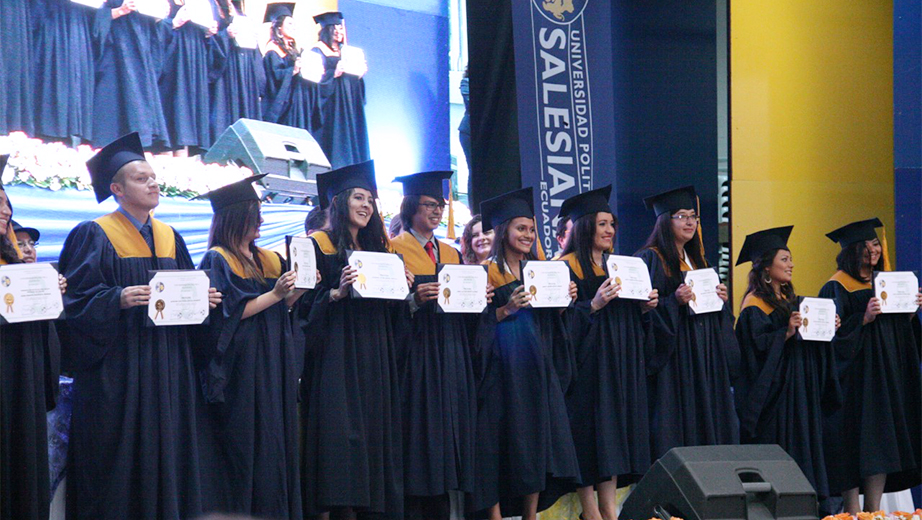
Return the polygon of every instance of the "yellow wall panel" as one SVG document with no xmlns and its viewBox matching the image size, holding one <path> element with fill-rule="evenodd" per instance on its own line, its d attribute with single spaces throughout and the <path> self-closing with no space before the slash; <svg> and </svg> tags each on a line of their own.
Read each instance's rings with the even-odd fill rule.
<svg viewBox="0 0 922 520">
<path fill-rule="evenodd" d="M 842 0 L 780 0 L 774 1 L 730 0 L 731 159 L 732 248 L 735 260 L 746 234 L 765 228 L 794 224 L 792 243 L 796 265 L 794 282 L 801 294 L 814 295 L 832 272 L 838 247 L 823 236 L 827 231 L 851 221 L 879 215 L 892 231 L 893 217 L 893 119 L 892 0 L 857 2 Z M 734 270 L 734 303 L 738 306 L 746 285 L 748 266 Z"/>
</svg>

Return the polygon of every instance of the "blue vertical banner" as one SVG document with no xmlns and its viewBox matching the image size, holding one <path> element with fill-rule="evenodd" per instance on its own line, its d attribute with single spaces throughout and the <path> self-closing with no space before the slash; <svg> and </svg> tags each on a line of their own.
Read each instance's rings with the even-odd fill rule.
<svg viewBox="0 0 922 520">
<path fill-rule="evenodd" d="M 535 204 L 539 236 L 545 251 L 556 254 L 560 248 L 554 238 L 559 208 L 566 198 L 609 183 L 615 184 L 614 100 L 612 68 L 611 15 L 609 2 L 597 0 L 516 0 L 512 5 L 522 187 L 535 187 Z M 615 186 L 612 200 L 617 200 L 617 186 Z"/>
</svg>

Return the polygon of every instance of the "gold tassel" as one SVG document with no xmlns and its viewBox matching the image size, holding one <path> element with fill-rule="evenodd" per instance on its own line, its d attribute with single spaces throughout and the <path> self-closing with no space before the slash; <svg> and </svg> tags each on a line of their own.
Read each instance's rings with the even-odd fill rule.
<svg viewBox="0 0 922 520">
<path fill-rule="evenodd" d="M 702 258 L 705 259 L 706 264 L 706 257 L 701 228 L 701 218 L 700 201 L 700 197 L 696 197 L 697 209 L 698 223 L 696 231 L 697 233 Z"/>
<path fill-rule="evenodd" d="M 450 177 L 448 183 L 449 184 L 448 197 L 448 224 L 447 238 L 450 240 L 455 240 L 456 238 L 453 204 L 453 194 L 451 182 Z"/>
<path fill-rule="evenodd" d="M 547 260 L 546 254 L 543 248 L 539 237 L 537 234 L 537 229 L 538 229 L 536 216 L 533 220 L 535 224 L 536 236 L 535 245 L 536 249 L 536 253 L 537 259 L 542 261 Z"/>
<path fill-rule="evenodd" d="M 886 271 L 891 271 L 891 265 L 889 257 L 889 252 L 885 226 L 882 226 L 881 243 L 882 248 L 883 270 Z"/>
<path fill-rule="evenodd" d="M 12 225 L 11 220 L 7 224 L 7 237 L 11 242 L 13 247 L 16 252 L 18 258 L 22 260 L 23 256 L 22 253 L 18 245 L 18 241 Z"/>
</svg>

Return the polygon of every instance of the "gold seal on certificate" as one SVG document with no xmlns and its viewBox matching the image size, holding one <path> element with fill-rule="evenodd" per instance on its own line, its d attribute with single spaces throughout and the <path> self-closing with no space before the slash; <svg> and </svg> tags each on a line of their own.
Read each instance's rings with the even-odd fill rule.
<svg viewBox="0 0 922 520">
<path fill-rule="evenodd" d="M 566 307 L 570 305 L 569 287 L 570 277 L 568 263 L 561 261 L 528 261 L 523 263 L 522 270 L 524 275 L 523 280 L 527 293 L 531 295 L 529 305 L 534 308 L 555 308 Z"/>
<path fill-rule="evenodd" d="M 312 289 L 316 287 L 317 279 L 317 268 L 316 255 L 312 239 L 301 237 L 286 236 L 286 241 L 288 252 L 288 258 L 291 268 L 296 274 L 295 289 Z"/>
<path fill-rule="evenodd" d="M 486 266 L 478 265 L 438 264 L 437 269 L 437 278 L 439 285 L 438 311 L 445 313 L 481 313 L 486 307 L 486 289 L 488 282 Z"/>
<path fill-rule="evenodd" d="M 164 270 L 162 271 L 152 271 L 153 276 L 149 284 L 151 288 L 151 295 L 148 307 L 148 315 L 151 324 L 157 326 L 194 325 L 203 323 L 209 314 L 209 297 L 210 282 L 206 272 L 199 270 Z"/>
<path fill-rule="evenodd" d="M 59 318 L 63 310 L 63 303 L 58 280 L 58 273 L 50 263 L 22 263 L 0 266 L 0 285 L 2 285 L 3 302 L 0 306 L 0 315 L 8 323 L 13 323 L 55 319 Z"/>
<path fill-rule="evenodd" d="M 893 271 L 891 272 L 876 272 L 874 278 L 874 286 L 875 296 L 881 300 L 881 313 L 913 313 L 917 311 L 916 296 L 919 291 L 919 280 L 915 273 L 910 271 Z"/>
<path fill-rule="evenodd" d="M 685 272 L 685 284 L 693 291 L 691 300 L 688 304 L 689 309 L 695 314 L 701 314 L 721 311 L 724 306 L 724 302 L 717 294 L 717 287 L 721 282 L 715 269 L 708 268 Z"/>
<path fill-rule="evenodd" d="M 347 250 L 348 264 L 357 271 L 357 277 L 352 286 L 352 293 L 354 297 L 398 300 L 404 300 L 409 293 L 404 263 L 401 256 L 397 254 Z"/>
<path fill-rule="evenodd" d="M 647 265 L 641 258 L 617 255 L 606 255 L 604 262 L 608 275 L 617 284 L 622 286 L 618 298 L 649 301 L 649 295 L 652 291 L 652 285 Z"/>
<path fill-rule="evenodd" d="M 802 340 L 814 341 L 831 342 L 835 334 L 836 308 L 834 300 L 823 298 L 804 297 L 800 303 L 799 308 L 802 318 L 802 324 L 799 331 Z"/>
</svg>

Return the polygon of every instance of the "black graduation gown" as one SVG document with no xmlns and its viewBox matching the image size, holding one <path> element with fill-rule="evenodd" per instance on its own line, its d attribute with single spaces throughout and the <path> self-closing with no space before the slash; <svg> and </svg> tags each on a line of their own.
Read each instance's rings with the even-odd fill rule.
<svg viewBox="0 0 922 520">
<path fill-rule="evenodd" d="M 62 343 L 65 366 L 74 376 L 73 406 L 67 482 L 67 518 L 71 520 L 173 519 L 194 517 L 201 512 L 195 406 L 198 393 L 186 327 L 147 327 L 147 306 L 119 309 L 121 288 L 149 283 L 151 269 L 194 269 L 182 237 L 167 225 L 157 222 L 154 231 L 158 258 L 154 260 L 140 233 L 118 212 L 79 224 L 66 239 L 60 259 L 60 269 L 68 279 L 68 290 L 64 298 L 67 335 Z M 111 240 L 102 226 L 111 231 Z M 176 250 L 170 247 L 171 234 Z"/>
<path fill-rule="evenodd" d="M 95 85 L 95 72 L 92 33 L 95 12 L 92 8 L 75 3 L 69 0 L 34 0 L 33 5 L 35 16 L 35 63 L 36 67 L 35 96 L 35 130 L 38 135 L 58 139 L 66 139 L 74 135 L 87 140 L 92 138 L 93 97 Z"/>
<path fill-rule="evenodd" d="M 496 324 L 492 343 L 485 352 L 484 371 L 477 421 L 475 468 L 477 479 L 471 499 L 471 510 L 480 511 L 500 502 L 504 517 L 521 514 L 521 498 L 526 495 L 551 489 L 557 492 L 540 495 L 539 511 L 551 506 L 563 492 L 573 489 L 579 477 L 579 469 L 564 396 L 575 375 L 575 364 L 565 323 L 558 309 L 524 309 Z M 508 303 L 513 292 L 521 283 L 510 274 L 500 275 L 496 263 L 490 263 L 490 281 L 495 287 L 493 302 L 487 309 L 494 317 L 496 309 Z"/>
<path fill-rule="evenodd" d="M 0 136 L 15 131 L 23 131 L 30 135 L 34 133 L 34 71 L 33 16 L 31 12 L 31 0 L 3 0 L 0 4 Z"/>
<path fill-rule="evenodd" d="M 2 357 L 0 381 L 0 473 L 0 520 L 48 520 L 51 501 L 47 433 L 47 411 L 54 407 L 58 384 L 60 347 L 54 323 L 50 321 L 0 325 L 0 353 Z"/>
<path fill-rule="evenodd" d="M 114 20 L 111 17 L 111 9 L 119 7 L 123 0 L 106 0 L 106 4 L 97 10 L 94 22 L 94 43 L 99 49 L 99 57 L 96 63 L 96 76 L 94 99 L 92 141 L 95 146 L 101 147 L 128 133 L 137 131 L 145 148 L 153 146 L 160 148 L 169 147 L 169 136 L 163 113 L 160 94 L 157 84 L 163 55 L 162 23 L 150 17 L 134 12 Z"/>
<path fill-rule="evenodd" d="M 293 75 L 296 56 L 292 55 L 282 56 L 272 48 L 279 48 L 271 46 L 262 59 L 266 78 L 266 94 L 262 102 L 262 115 L 264 120 L 289 126 L 305 129 L 313 134 L 320 123 L 319 100 L 319 86 L 305 79 L 300 75 Z"/>
<path fill-rule="evenodd" d="M 483 315 L 438 313 L 437 302 L 433 300 L 422 305 L 405 327 L 408 335 L 401 345 L 398 360 L 402 398 L 404 448 L 404 493 L 409 496 L 442 496 L 450 490 L 472 491 L 474 482 L 473 461 L 476 412 L 476 383 L 473 365 L 473 356 L 478 329 Z M 414 292 L 419 284 L 436 282 L 435 265 L 413 235 L 406 231 L 391 242 L 396 252 L 402 254 L 407 266 L 414 275 Z M 460 265 L 460 256 L 451 246 L 440 243 L 440 263 Z"/>
<path fill-rule="evenodd" d="M 215 141 L 226 128 L 241 118 L 261 120 L 262 116 L 260 99 L 265 93 L 265 73 L 262 63 L 262 57 L 258 49 L 247 49 L 238 47 L 234 40 L 226 33 L 230 19 L 222 21 L 222 30 L 212 38 L 209 55 L 210 112 L 211 143 Z"/>
<path fill-rule="evenodd" d="M 161 75 L 159 79 L 159 88 L 164 117 L 172 146 L 177 147 L 187 146 L 207 149 L 211 143 L 209 120 L 208 47 L 211 43 L 203 27 L 188 21 L 179 28 L 172 28 L 173 19 L 181 7 L 176 0 L 171 0 L 170 16 L 162 22 L 169 29 L 165 31 L 165 50 Z M 217 18 L 216 6 L 211 1 L 213 13 Z"/>
<path fill-rule="evenodd" d="M 660 256 L 654 249 L 646 249 L 638 253 L 648 266 L 653 286 L 659 293 L 659 305 L 652 313 L 654 340 L 653 349 L 648 352 L 647 362 L 652 446 L 652 460 L 658 459 L 673 447 L 730 444 L 739 444 L 738 418 L 735 410 L 731 377 L 736 374 L 739 364 L 739 347 L 733 328 L 734 317 L 728 304 L 719 312 L 694 315 L 676 299 L 675 292 L 679 284 L 667 278 Z"/>
<path fill-rule="evenodd" d="M 196 348 L 204 397 L 198 426 L 201 454 L 203 510 L 254 515 L 261 518 L 298 519 L 302 517 L 298 455 L 297 385 L 301 370 L 303 347 L 292 343 L 291 325 L 287 306 L 283 300 L 254 316 L 241 320 L 246 303 L 271 289 L 285 268 L 275 252 L 259 250 L 266 283 L 246 277 L 235 260 L 229 260 L 217 250 L 211 249 L 205 255 L 199 268 L 209 270 L 212 284 L 223 296 L 222 304 L 211 312 L 206 335 Z"/>
<path fill-rule="evenodd" d="M 317 232 L 313 236 L 322 283 L 303 297 L 310 300 L 310 304 L 300 306 L 300 320 L 306 336 L 310 371 L 301 382 L 308 385 L 302 403 L 302 496 L 306 514 L 315 514 L 339 506 L 350 506 L 360 513 L 385 513 L 395 518 L 402 518 L 403 498 L 403 483 L 401 413 L 396 360 L 399 319 L 406 320 L 406 302 L 348 297 L 337 302 L 329 302 L 329 292 L 338 285 L 345 262 L 332 248 L 325 233 Z"/>
<path fill-rule="evenodd" d="M 574 254 L 560 258 L 570 264 L 572 280 L 578 285 L 578 297 L 575 306 L 570 310 L 571 333 L 579 377 L 574 380 L 566 401 L 581 474 L 580 486 L 594 485 L 617 476 L 619 488 L 634 483 L 645 474 L 651 463 L 645 354 L 653 336 L 649 333 L 650 319 L 642 311 L 638 301 L 614 299 L 597 313 L 591 313 L 591 300 L 607 277 L 601 268 L 586 278 Z"/>
<path fill-rule="evenodd" d="M 364 107 L 365 103 L 365 92 L 364 79 L 350 74 L 342 74 L 339 78 L 335 78 L 335 70 L 340 60 L 340 56 L 327 56 L 316 46 L 312 51 L 322 56 L 325 71 L 320 84 L 320 98 L 321 124 L 316 133 L 315 137 L 334 169 L 366 161 L 371 158 L 370 153 L 368 131 Z"/>
<path fill-rule="evenodd" d="M 735 394 L 740 421 L 741 442 L 751 444 L 779 444 L 796 461 L 820 498 L 829 497 L 829 490 L 823 444 L 823 416 L 841 406 L 841 395 L 835 370 L 831 343 L 800 340 L 797 336 L 785 339 L 789 317 L 750 294 L 743 302 L 736 329 L 742 356 L 741 371 Z"/>
<path fill-rule="evenodd" d="M 887 475 L 885 492 L 899 491 L 919 484 L 922 465 L 922 383 L 920 379 L 920 338 L 915 335 L 910 317 L 915 321 L 917 317 L 904 314 L 880 314 L 872 323 L 861 325 L 868 302 L 874 294 L 870 284 L 862 284 L 844 273 L 838 273 L 820 290 L 820 297 L 834 298 L 842 324 L 833 342 L 843 398 L 841 410 L 827 418 L 825 426 L 826 458 L 831 492 L 835 494 L 862 485 L 862 478 L 883 473 Z"/>
</svg>

